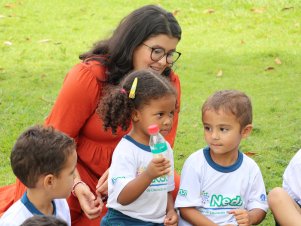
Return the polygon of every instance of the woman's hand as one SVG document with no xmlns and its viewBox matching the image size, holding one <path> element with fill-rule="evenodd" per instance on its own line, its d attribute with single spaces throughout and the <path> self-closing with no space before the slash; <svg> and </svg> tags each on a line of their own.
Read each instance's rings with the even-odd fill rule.
<svg viewBox="0 0 301 226">
<path fill-rule="evenodd" d="M 101 200 L 105 201 L 107 197 L 108 193 L 108 180 L 109 170 L 108 168 L 100 178 L 96 186 L 96 192 L 97 196 L 99 196 Z"/>
<path fill-rule="evenodd" d="M 96 196 L 91 192 L 89 187 L 87 185 L 83 184 L 79 184 L 75 187 L 75 191 L 74 191 L 79 201 L 81 208 L 85 214 L 89 219 L 93 219 L 99 217 L 102 210 L 103 204 L 103 203 L 100 197 Z"/>
</svg>

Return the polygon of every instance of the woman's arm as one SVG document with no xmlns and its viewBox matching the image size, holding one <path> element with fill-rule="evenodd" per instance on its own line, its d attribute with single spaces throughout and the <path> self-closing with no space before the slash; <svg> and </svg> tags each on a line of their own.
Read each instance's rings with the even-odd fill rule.
<svg viewBox="0 0 301 226">
<path fill-rule="evenodd" d="M 100 197 L 94 195 L 90 190 L 89 186 L 83 182 L 82 182 L 79 174 L 76 168 L 75 172 L 75 176 L 73 189 L 72 194 L 74 195 L 78 198 L 81 208 L 85 214 L 89 219 L 93 219 L 99 216 L 101 212 L 103 207 L 103 203 Z"/>
<path fill-rule="evenodd" d="M 108 180 L 109 170 L 108 168 L 105 172 L 98 181 L 98 182 L 96 186 L 96 194 L 101 197 L 102 200 L 106 200 L 108 196 Z"/>
<path fill-rule="evenodd" d="M 63 85 L 60 91 L 53 107 L 50 113 L 46 119 L 44 124 L 53 126 L 56 129 L 74 138 L 77 138 L 81 129 L 82 129 L 86 122 L 89 117 L 94 113 L 99 101 L 100 90 L 101 88 L 91 68 L 84 63 L 80 63 L 73 67 L 70 71 L 65 78 Z"/>
</svg>

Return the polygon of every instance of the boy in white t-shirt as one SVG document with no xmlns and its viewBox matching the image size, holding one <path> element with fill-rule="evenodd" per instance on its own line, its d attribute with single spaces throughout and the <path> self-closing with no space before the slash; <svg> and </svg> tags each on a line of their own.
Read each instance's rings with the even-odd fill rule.
<svg viewBox="0 0 301 226">
<path fill-rule="evenodd" d="M 300 225 L 301 219 L 301 179 L 300 175 L 301 169 L 301 148 L 291 160 L 286 169 L 283 176 L 283 188 L 278 187 L 273 189 L 269 192 L 268 199 L 269 205 L 276 221 L 277 221 L 276 225 L 287 226 Z"/>
<path fill-rule="evenodd" d="M 19 226 L 27 219 L 35 215 L 52 215 L 65 221 L 71 226 L 70 211 L 66 199 L 70 194 L 72 189 L 77 158 L 75 141 L 66 135 L 50 127 L 34 126 L 23 132 L 17 140 L 13 148 L 11 155 L 11 165 L 14 173 L 17 177 L 27 188 L 27 190 L 22 197 L 7 210 L 0 219 L 0 226 Z"/>
<path fill-rule="evenodd" d="M 204 130 L 204 135 L 208 146 L 192 154 L 186 161 L 182 170 L 180 187 L 178 195 L 176 200 L 175 207 L 179 209 L 181 218 L 178 226 L 191 225 L 246 225 L 259 224 L 265 217 L 268 208 L 266 198 L 265 185 L 260 170 L 255 161 L 239 151 L 239 146 L 241 139 L 246 138 L 250 133 L 252 129 L 252 108 L 250 100 L 244 93 L 233 90 L 226 90 L 217 92 L 206 100 L 202 108 L 202 119 Z"/>
</svg>

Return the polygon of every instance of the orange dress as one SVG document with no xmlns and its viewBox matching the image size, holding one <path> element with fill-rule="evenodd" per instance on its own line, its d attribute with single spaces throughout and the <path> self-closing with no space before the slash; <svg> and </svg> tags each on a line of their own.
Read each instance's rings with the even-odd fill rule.
<svg viewBox="0 0 301 226">
<path fill-rule="evenodd" d="M 102 95 L 103 84 L 106 84 L 105 67 L 97 61 L 90 61 L 80 63 L 74 66 L 66 76 L 61 90 L 51 112 L 44 123 L 50 125 L 76 139 L 77 145 L 78 162 L 77 168 L 82 179 L 90 188 L 94 193 L 98 180 L 109 167 L 114 149 L 122 137 L 130 131 L 125 131 L 117 130 L 116 135 L 112 135 L 111 131 L 104 131 L 102 121 L 95 111 Z M 99 226 L 101 218 L 107 210 L 103 210 L 102 216 L 93 220 L 89 220 L 82 211 L 77 199 L 71 195 L 68 200 L 71 213 L 72 225 L 95 226 Z M 11 185 L 5 189 L 2 193 L 12 192 L 6 203 L 10 204 L 18 200 L 25 190 L 24 185 L 17 181 L 17 187 Z M 178 110 L 174 117 L 174 122 L 172 130 L 165 139 L 173 146 L 178 122 Z M 177 101 L 179 110 L 180 102 L 180 84 L 178 76 L 172 72 L 170 78 L 172 83 L 178 91 L 178 96 Z M 177 174 L 176 183 L 179 188 L 179 177 Z M 0 205 L 0 211 L 4 207 Z M 173 192 L 176 196 L 177 191 Z M 19 194 L 15 194 L 17 190 Z"/>
</svg>

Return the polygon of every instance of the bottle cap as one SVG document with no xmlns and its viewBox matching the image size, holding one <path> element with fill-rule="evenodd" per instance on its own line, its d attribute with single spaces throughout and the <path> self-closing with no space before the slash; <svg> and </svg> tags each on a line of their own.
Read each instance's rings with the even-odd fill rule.
<svg viewBox="0 0 301 226">
<path fill-rule="evenodd" d="M 148 131 L 150 135 L 151 135 L 155 134 L 159 132 L 159 128 L 158 125 L 154 124 L 155 125 L 151 125 L 148 127 Z"/>
</svg>

